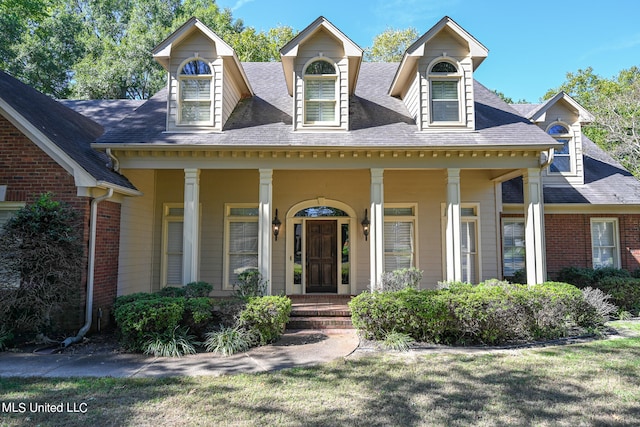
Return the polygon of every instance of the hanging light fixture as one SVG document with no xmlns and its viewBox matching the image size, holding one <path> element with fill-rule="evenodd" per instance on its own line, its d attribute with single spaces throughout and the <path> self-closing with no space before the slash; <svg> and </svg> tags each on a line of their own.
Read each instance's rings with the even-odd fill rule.
<svg viewBox="0 0 640 427">
<path fill-rule="evenodd" d="M 273 221 L 272 220 L 273 233 L 275 240 L 276 241 L 277 241 L 280 230 L 281 222 L 278 217 L 278 211 L 276 208 L 275 213 L 275 217 Z"/>
<path fill-rule="evenodd" d="M 367 215 L 368 213 L 366 208 L 365 210 L 364 218 L 361 223 L 361 224 L 363 228 L 363 232 L 365 237 L 365 241 L 369 240 L 368 239 L 369 234 L 370 230 L 370 222 Z"/>
</svg>

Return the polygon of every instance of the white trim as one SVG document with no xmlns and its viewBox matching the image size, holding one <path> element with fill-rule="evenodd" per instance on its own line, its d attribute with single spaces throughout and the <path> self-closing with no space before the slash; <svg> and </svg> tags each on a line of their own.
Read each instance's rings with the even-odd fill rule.
<svg viewBox="0 0 640 427">
<path fill-rule="evenodd" d="M 325 127 L 332 128 L 340 125 L 341 121 L 340 113 L 341 109 L 340 104 L 340 91 L 341 73 L 338 65 L 333 59 L 322 56 L 318 56 L 311 59 L 305 63 L 302 69 L 302 80 L 303 84 L 302 97 L 302 124 L 303 128 L 310 128 Z M 334 121 L 307 121 L 306 113 L 307 105 L 307 101 L 316 102 L 322 102 L 329 103 L 329 100 L 320 100 L 306 99 L 307 85 L 308 80 L 334 80 Z M 332 65 L 335 70 L 335 74 L 329 74 L 311 75 L 307 76 L 306 71 L 309 66 L 318 61 L 323 61 Z"/>
<path fill-rule="evenodd" d="M 349 225 L 349 284 L 342 284 L 342 266 L 341 257 L 338 255 L 337 278 L 337 294 L 356 294 L 357 271 L 355 267 L 357 252 L 356 236 L 360 236 L 355 209 L 347 204 L 337 200 L 320 198 L 316 198 L 300 202 L 292 206 L 286 213 L 286 252 L 285 282 L 287 295 L 306 294 L 306 270 L 305 266 L 306 248 L 306 220 L 337 220 L 337 254 L 341 254 L 341 227 L 344 223 Z M 343 210 L 349 217 L 294 217 L 300 211 L 315 206 L 325 206 Z M 301 240 L 301 247 L 302 279 L 300 284 L 294 284 L 295 254 L 295 227 L 298 223 L 302 226 Z"/>
<path fill-rule="evenodd" d="M 621 268 L 621 250 L 620 246 L 619 225 L 619 219 L 616 217 L 591 217 L 590 220 L 590 230 L 589 237 L 591 241 L 591 250 L 592 254 L 591 256 L 592 264 L 593 268 L 610 267 L 617 268 Z M 614 249 L 614 258 L 612 266 L 601 266 L 603 265 L 596 266 L 594 256 L 593 227 L 596 222 L 601 223 L 611 223 L 613 226 L 613 235 L 615 248 Z"/>
<path fill-rule="evenodd" d="M 214 115 L 215 105 L 215 74 L 213 62 L 207 60 L 198 56 L 192 56 L 181 62 L 177 69 L 176 76 L 177 85 L 176 90 L 176 104 L 177 102 L 176 126 L 188 127 L 191 126 L 199 127 L 206 126 L 215 127 Z M 185 80 L 207 80 L 210 82 L 209 107 L 209 121 L 187 122 L 183 121 L 182 114 L 183 101 L 190 102 L 207 101 L 204 99 L 192 99 L 182 100 L 182 82 Z M 199 75 L 187 75 L 183 76 L 181 72 L 185 65 L 193 60 L 200 61 L 206 64 L 209 68 L 211 74 Z"/>
<path fill-rule="evenodd" d="M 554 121 L 546 127 L 545 132 L 560 144 L 560 140 L 568 140 L 569 153 L 560 155 L 554 150 L 554 159 L 545 171 L 546 175 L 550 176 L 567 176 L 572 177 L 577 175 L 576 134 L 572 126 L 561 120 Z M 569 158 L 569 162 L 570 170 L 566 171 L 561 171 L 555 172 L 551 170 L 551 166 L 559 156 Z M 549 130 L 553 127 L 558 125 L 563 127 L 569 131 L 565 134 L 554 135 L 549 134 Z"/>
</svg>

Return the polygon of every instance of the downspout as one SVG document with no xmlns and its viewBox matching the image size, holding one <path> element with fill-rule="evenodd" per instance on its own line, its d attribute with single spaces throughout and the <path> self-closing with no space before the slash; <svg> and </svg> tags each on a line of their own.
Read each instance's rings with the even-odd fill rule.
<svg viewBox="0 0 640 427">
<path fill-rule="evenodd" d="M 95 261 L 95 248 L 97 229 L 97 212 L 99 203 L 113 196 L 113 188 L 109 188 L 106 194 L 102 196 L 94 198 L 91 202 L 90 209 L 90 224 L 89 247 L 89 253 L 87 277 L 87 289 L 85 313 L 85 323 L 75 337 L 68 337 L 60 344 L 64 347 L 80 342 L 91 327 L 92 319 L 93 304 Z"/>
<path fill-rule="evenodd" d="M 554 159 L 554 155 L 555 151 L 554 148 L 550 148 L 546 153 L 545 159 L 541 159 L 540 164 L 541 162 L 541 170 L 545 169 L 552 163 Z"/>
</svg>

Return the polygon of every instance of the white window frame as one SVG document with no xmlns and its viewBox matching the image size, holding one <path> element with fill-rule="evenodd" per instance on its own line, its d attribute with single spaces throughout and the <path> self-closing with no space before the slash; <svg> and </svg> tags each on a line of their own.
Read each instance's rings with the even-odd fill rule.
<svg viewBox="0 0 640 427">
<path fill-rule="evenodd" d="M 477 283 L 482 279 L 481 262 L 480 215 L 478 203 L 463 203 L 461 206 L 461 214 L 460 218 L 461 226 L 460 230 L 461 238 L 460 248 L 461 252 L 460 256 L 461 258 L 461 280 L 464 282 Z M 473 223 L 475 231 L 475 251 L 465 252 L 462 243 L 463 223 Z M 476 277 L 472 278 L 465 278 L 465 272 L 462 260 L 465 257 L 475 257 L 475 266 Z M 463 210 L 466 209 L 473 209 L 475 215 L 464 215 Z"/>
<path fill-rule="evenodd" d="M 214 94 L 215 90 L 213 64 L 199 57 L 192 57 L 182 62 L 178 68 L 177 75 L 177 125 L 182 126 L 214 126 Z M 208 80 L 210 83 L 210 99 L 182 99 L 182 83 L 186 80 Z M 209 116 L 208 120 L 196 121 L 185 121 L 182 116 L 183 102 L 198 102 L 209 103 Z M 204 62 L 209 68 L 212 74 L 200 75 L 183 75 L 182 72 L 183 68 L 190 62 L 195 60 Z"/>
<path fill-rule="evenodd" d="M 384 223 L 392 223 L 399 222 L 401 223 L 408 222 L 412 223 L 412 227 L 413 235 L 411 236 L 412 242 L 411 263 L 411 267 L 419 268 L 418 255 L 417 257 L 419 244 L 418 237 L 419 236 L 418 229 L 418 203 L 385 203 L 383 207 L 384 216 Z M 411 209 L 413 215 L 392 215 L 386 214 L 387 209 Z M 401 255 L 403 253 L 397 253 L 393 252 L 387 253 L 385 245 L 383 265 L 386 266 L 387 262 L 387 256 Z M 405 253 L 406 256 L 409 253 Z"/>
<path fill-rule="evenodd" d="M 243 222 L 241 223 L 252 222 L 259 223 L 259 215 L 242 216 L 238 215 L 231 215 L 231 209 L 254 209 L 259 210 L 259 203 L 229 203 L 225 204 L 224 229 L 224 246 L 223 289 L 226 290 L 233 290 L 233 284 L 230 278 L 232 272 L 230 266 L 230 261 L 231 257 L 230 250 L 230 224 L 234 222 Z M 257 265 L 259 247 L 256 247 L 256 269 Z"/>
<path fill-rule="evenodd" d="M 621 268 L 620 239 L 618 218 L 610 217 L 595 217 L 590 219 L 590 234 L 592 254 L 592 264 L 593 268 L 611 267 L 616 268 Z M 596 246 L 593 240 L 594 223 L 610 223 L 613 227 L 613 239 L 614 241 L 612 246 Z M 614 257 L 613 261 L 613 265 L 603 265 L 600 263 L 596 263 L 596 248 L 606 248 L 613 248 L 612 252 Z"/>
<path fill-rule="evenodd" d="M 575 136 L 571 126 L 563 121 L 555 121 L 545 128 L 547 134 L 559 142 L 562 140 L 568 140 L 567 144 L 569 150 L 569 154 L 559 154 L 554 151 L 554 160 L 546 170 L 547 174 L 553 176 L 571 176 L 576 174 Z M 568 157 L 570 169 L 567 171 L 552 171 L 551 168 L 557 157 Z M 562 126 L 569 132 L 565 134 L 549 134 L 549 131 L 555 126 Z"/>
<path fill-rule="evenodd" d="M 525 222 L 523 217 L 503 217 L 502 220 L 502 230 L 501 234 L 502 238 L 502 277 L 514 277 L 505 275 L 506 258 L 506 254 L 507 246 L 505 240 L 505 225 L 510 224 L 515 224 L 517 223 L 522 224 L 523 233 L 522 237 L 522 241 L 523 245 L 519 246 L 514 244 L 512 247 L 510 244 L 509 248 L 514 247 L 512 248 L 522 247 L 525 252 L 524 264 L 523 269 L 526 268 L 526 244 L 525 240 L 526 236 Z M 515 270 L 514 273 L 515 274 L 518 270 Z"/>
<path fill-rule="evenodd" d="M 467 123 L 465 121 L 464 95 L 465 91 L 462 82 L 464 81 L 462 68 L 460 63 L 452 58 L 446 57 L 438 57 L 428 65 L 427 74 L 429 85 L 429 122 L 431 126 L 459 126 Z M 434 98 L 433 82 L 456 82 L 458 113 L 458 121 L 443 121 L 434 119 L 434 102 L 438 102 Z M 437 72 L 432 72 L 432 67 L 441 62 L 446 62 L 456 67 L 457 72 L 453 73 Z"/>
<path fill-rule="evenodd" d="M 307 62 L 303 68 L 303 81 L 304 85 L 302 97 L 303 109 L 303 113 L 302 121 L 304 126 L 314 127 L 315 126 L 338 126 L 340 123 L 340 110 L 339 106 L 340 94 L 340 74 L 338 66 L 335 62 L 325 57 L 316 57 Z M 334 80 L 334 100 L 324 99 L 306 98 L 308 81 L 319 80 L 325 81 L 330 80 Z M 307 102 L 334 103 L 334 120 L 307 120 Z M 309 66 L 318 61 L 323 61 L 328 63 L 333 66 L 335 70 L 335 74 L 306 74 L 306 71 Z"/>
<path fill-rule="evenodd" d="M 25 206 L 25 202 L 0 202 L 0 211 L 5 212 L 9 212 L 7 220 Z M 11 279 L 6 285 L 16 287 L 16 288 L 20 286 L 20 278 L 18 274 L 17 277 Z M 2 221 L 4 222 L 0 222 L 0 230 L 6 222 Z M 2 268 L 0 265 L 0 269 Z"/>
<path fill-rule="evenodd" d="M 161 272 L 161 287 L 174 286 L 181 286 L 185 284 L 181 283 L 168 283 L 168 278 L 169 274 L 168 270 L 169 264 L 168 259 L 170 254 L 168 250 L 169 246 L 169 223 L 173 222 L 185 224 L 183 215 L 172 215 L 171 213 L 173 209 L 184 209 L 184 203 L 163 203 L 163 209 L 162 236 L 162 249 Z M 180 255 L 184 254 L 182 250 L 179 254 Z M 179 255 L 177 253 L 172 255 Z M 182 270 L 180 276 L 182 276 Z"/>
</svg>

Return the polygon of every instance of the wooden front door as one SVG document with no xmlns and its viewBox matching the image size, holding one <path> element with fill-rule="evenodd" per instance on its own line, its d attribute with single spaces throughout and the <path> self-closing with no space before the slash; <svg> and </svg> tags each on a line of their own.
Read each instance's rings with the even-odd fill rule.
<svg viewBox="0 0 640 427">
<path fill-rule="evenodd" d="M 306 293 L 337 293 L 337 258 L 336 254 L 337 242 L 337 221 L 333 220 L 308 220 L 306 223 L 306 261 L 307 265 L 306 272 Z"/>
</svg>

